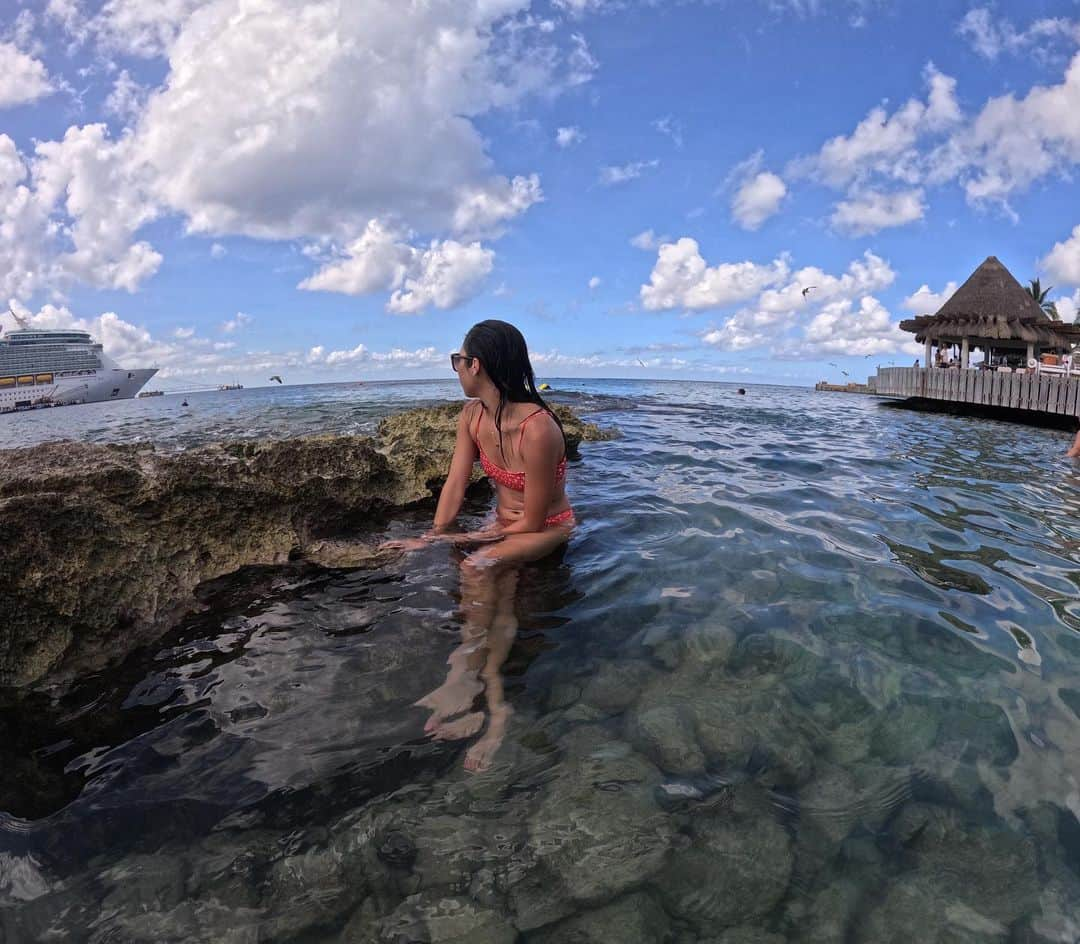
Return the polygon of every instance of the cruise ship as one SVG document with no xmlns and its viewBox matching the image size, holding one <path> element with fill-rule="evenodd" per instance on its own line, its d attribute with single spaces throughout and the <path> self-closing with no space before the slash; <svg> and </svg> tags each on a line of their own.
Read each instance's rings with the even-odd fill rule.
<svg viewBox="0 0 1080 944">
<path fill-rule="evenodd" d="M 88 332 L 71 329 L 41 329 L 22 327 L 0 335 L 0 412 L 49 405 L 61 405 L 133 398 L 156 372 L 156 368 L 131 370 L 121 367 L 105 354 L 101 344 L 94 341 Z"/>
</svg>

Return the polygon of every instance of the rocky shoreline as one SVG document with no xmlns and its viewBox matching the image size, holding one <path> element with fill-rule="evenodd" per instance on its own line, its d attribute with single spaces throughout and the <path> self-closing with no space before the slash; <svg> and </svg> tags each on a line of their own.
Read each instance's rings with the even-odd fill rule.
<svg viewBox="0 0 1080 944">
<path fill-rule="evenodd" d="M 377 565 L 380 559 L 372 537 L 393 513 L 431 501 L 441 486 L 452 454 L 459 403 L 393 414 L 380 424 L 376 437 L 333 436 L 221 442 L 171 455 L 148 445 L 111 445 L 59 442 L 6 451 L 0 470 L 0 572 L 0 611 L 8 616 L 0 624 L 0 686 L 19 687 L 58 682 L 96 669 L 159 636 L 196 607 L 198 585 L 254 564 L 276 564 L 300 558 L 331 567 Z M 611 437 L 562 406 L 555 408 L 565 427 L 570 458 L 576 457 L 579 442 Z"/>
</svg>

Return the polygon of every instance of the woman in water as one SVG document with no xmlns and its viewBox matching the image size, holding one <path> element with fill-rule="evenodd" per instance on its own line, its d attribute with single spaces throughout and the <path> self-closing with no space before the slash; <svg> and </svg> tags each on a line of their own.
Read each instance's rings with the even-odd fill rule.
<svg viewBox="0 0 1080 944">
<path fill-rule="evenodd" d="M 465 768 L 472 770 L 486 769 L 502 741 L 511 711 L 505 700 L 500 669 L 518 632 L 514 605 L 518 565 L 543 558 L 567 543 L 576 521 L 565 493 L 566 449 L 561 424 L 539 394 L 523 336 L 513 325 L 495 319 L 474 325 L 450 361 L 468 401 L 459 417 L 453 459 L 435 511 L 434 525 L 425 540 L 448 540 L 458 544 L 482 544 L 464 558 L 461 564 L 463 643 L 449 658 L 450 672 L 444 684 L 417 703 L 433 711 L 424 729 L 438 738 L 466 738 L 478 733 L 486 721 L 482 712 L 472 710 L 475 697 L 484 691 L 488 708 L 487 731 L 466 753 Z M 476 460 L 496 487 L 497 504 L 493 524 L 481 532 L 462 533 L 453 531 Z"/>
</svg>

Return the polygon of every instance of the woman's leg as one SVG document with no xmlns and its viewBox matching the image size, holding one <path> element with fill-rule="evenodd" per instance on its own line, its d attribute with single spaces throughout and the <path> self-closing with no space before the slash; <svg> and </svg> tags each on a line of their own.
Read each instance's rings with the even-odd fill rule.
<svg viewBox="0 0 1080 944">
<path fill-rule="evenodd" d="M 464 766 L 469 770 L 483 770 L 488 768 L 504 737 L 511 710 L 505 699 L 501 670 L 515 639 L 518 625 L 515 610 L 515 598 L 520 564 L 543 558 L 567 542 L 570 528 L 553 528 L 541 533 L 512 535 L 497 544 L 485 547 L 466 558 L 462 564 L 462 604 L 468 621 L 477 613 L 487 620 L 485 658 L 481 673 L 489 714 L 487 732 L 467 752 Z"/>
<path fill-rule="evenodd" d="M 1080 431 L 1078 431 L 1072 447 L 1067 451 L 1066 456 L 1069 457 L 1080 457 Z"/>
<path fill-rule="evenodd" d="M 487 729 L 479 740 L 467 750 L 464 765 L 467 770 L 484 770 L 490 767 L 494 756 L 502 742 L 511 713 L 511 709 L 505 699 L 501 668 L 508 656 L 516 636 L 518 625 L 515 608 L 516 591 L 519 565 L 506 565 L 505 571 L 496 577 L 497 599 L 495 615 L 488 633 L 487 656 L 481 675 L 488 712 Z"/>
</svg>

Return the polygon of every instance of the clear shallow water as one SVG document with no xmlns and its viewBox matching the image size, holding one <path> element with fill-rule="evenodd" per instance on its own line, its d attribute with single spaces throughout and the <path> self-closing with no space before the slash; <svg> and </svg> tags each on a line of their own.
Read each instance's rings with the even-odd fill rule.
<svg viewBox="0 0 1080 944">
<path fill-rule="evenodd" d="M 463 628 L 459 556 L 434 546 L 379 572 L 256 568 L 207 588 L 208 608 L 154 646 L 53 704 L 43 701 L 1 711 L 0 922 L 10 940 L 206 941 L 1076 941 L 1080 930 L 1080 468 L 1061 457 L 1069 436 L 1020 426 L 894 411 L 867 398 L 779 388 L 636 382 L 561 382 L 558 397 L 623 437 L 585 446 L 568 479 L 580 525 L 565 555 L 526 569 L 517 588 L 517 631 L 501 672 L 512 717 L 490 771 L 467 773 L 464 760 L 479 738 L 432 740 L 416 701 L 442 684 Z M 181 446 L 219 436 L 370 430 L 386 410 L 455 396 L 450 383 L 191 395 L 192 416 L 177 415 L 176 398 L 106 406 L 84 434 L 97 440 L 148 438 Z M 80 407 L 0 419 L 57 423 L 36 429 L 46 436 L 75 435 Z M 419 515 L 395 521 L 393 534 L 415 533 L 427 523 Z"/>
</svg>

